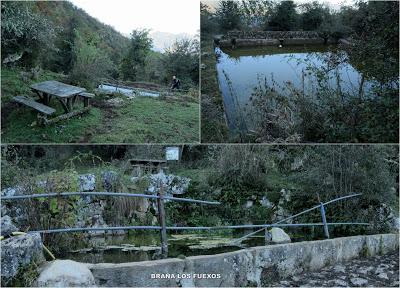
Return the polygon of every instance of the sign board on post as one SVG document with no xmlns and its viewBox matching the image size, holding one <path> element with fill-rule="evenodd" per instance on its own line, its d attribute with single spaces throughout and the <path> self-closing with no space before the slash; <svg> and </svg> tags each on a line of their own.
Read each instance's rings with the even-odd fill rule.
<svg viewBox="0 0 400 288">
<path fill-rule="evenodd" d="M 169 161 L 178 161 L 179 159 L 180 154 L 179 151 L 179 147 L 175 147 L 177 146 L 173 147 L 166 147 L 166 160 Z"/>
</svg>

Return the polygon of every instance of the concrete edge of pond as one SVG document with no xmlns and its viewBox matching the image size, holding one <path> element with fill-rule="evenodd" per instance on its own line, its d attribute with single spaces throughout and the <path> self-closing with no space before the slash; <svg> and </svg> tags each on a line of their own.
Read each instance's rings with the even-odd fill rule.
<svg viewBox="0 0 400 288">
<path fill-rule="evenodd" d="M 350 236 L 325 240 L 311 241 L 265 246 L 260 246 L 236 251 L 213 255 L 192 256 L 184 259 L 173 258 L 160 260 L 114 264 L 112 263 L 86 264 L 93 274 L 97 285 L 115 287 L 137 286 L 154 287 L 160 286 L 169 287 L 204 287 L 255 286 L 266 285 L 270 282 L 285 277 L 302 273 L 304 271 L 311 271 L 320 269 L 324 267 L 359 257 L 390 253 L 399 248 L 399 234 L 378 234 L 376 235 Z"/>
</svg>

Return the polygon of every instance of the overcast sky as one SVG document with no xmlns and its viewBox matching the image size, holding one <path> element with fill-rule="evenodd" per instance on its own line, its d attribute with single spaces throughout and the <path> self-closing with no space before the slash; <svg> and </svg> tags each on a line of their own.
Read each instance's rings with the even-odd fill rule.
<svg viewBox="0 0 400 288">
<path fill-rule="evenodd" d="M 181 33 L 196 34 L 199 29 L 199 21 L 200 16 L 198 0 L 171 0 L 165 1 L 161 0 L 144 0 L 138 1 L 130 0 L 69 0 L 76 6 L 84 10 L 90 15 L 104 23 L 112 26 L 118 31 L 126 35 L 130 34 L 133 29 L 143 28 L 147 28 L 153 31 L 169 32 L 176 34 Z"/>
</svg>

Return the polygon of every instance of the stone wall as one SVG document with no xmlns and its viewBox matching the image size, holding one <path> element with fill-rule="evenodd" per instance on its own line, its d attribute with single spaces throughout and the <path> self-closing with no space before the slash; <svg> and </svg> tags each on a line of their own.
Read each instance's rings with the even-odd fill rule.
<svg viewBox="0 0 400 288">
<path fill-rule="evenodd" d="M 225 36 L 224 34 L 223 39 L 230 39 L 234 38 L 239 39 L 282 39 L 305 38 L 318 38 L 320 37 L 318 33 L 314 31 L 229 31 Z"/>
<path fill-rule="evenodd" d="M 76 220 L 73 226 L 77 228 L 91 227 L 96 228 L 112 226 L 124 226 L 119 223 L 115 223 L 113 217 L 107 217 L 107 211 L 110 215 L 110 210 L 114 210 L 115 198 L 104 196 L 87 196 L 76 199 L 73 213 Z M 189 187 L 190 182 L 189 178 L 171 174 L 165 174 L 162 171 L 157 174 L 146 174 L 140 177 L 131 177 L 131 181 L 132 185 L 122 192 L 131 193 L 140 193 L 157 194 L 159 190 L 158 186 L 161 182 L 166 196 L 180 195 L 185 194 Z M 78 175 L 77 182 L 67 174 L 65 179 L 59 179 L 51 181 L 38 181 L 36 185 L 46 191 L 55 191 L 51 186 L 54 182 L 70 181 L 74 184 L 77 184 L 80 192 L 107 191 L 119 191 L 121 175 L 114 171 L 108 170 L 103 170 L 100 175 L 90 174 L 84 174 Z M 120 223 L 142 222 L 151 221 L 151 223 L 141 223 L 147 225 L 155 225 L 159 222 L 150 208 L 157 212 L 157 206 L 154 201 L 146 198 L 135 198 L 135 205 L 131 204 L 130 215 L 124 215 Z M 29 225 L 24 202 L 8 201 L 4 201 L 0 204 L 1 208 L 2 223 L 6 221 L 13 222 L 21 231 L 26 229 Z M 28 194 L 32 193 L 30 187 L 26 187 L 20 186 L 6 188 L 1 191 L 1 196 L 14 196 Z M 115 230 L 113 231 L 89 231 L 84 235 L 98 236 L 102 236 L 106 234 L 122 234 L 127 233 L 127 230 Z M 148 187 L 143 187 L 143 191 L 136 187 L 140 180 L 146 180 L 143 182 L 148 183 Z M 44 227 L 36 227 L 40 231 Z"/>
<path fill-rule="evenodd" d="M 389 253 L 399 248 L 398 234 L 382 234 L 378 235 L 358 236 L 338 238 L 327 240 L 314 241 L 256 247 L 233 252 L 214 255 L 188 257 L 184 259 L 167 259 L 163 260 L 116 264 L 103 263 L 99 264 L 87 264 L 94 276 L 96 283 L 100 286 L 142 286 L 153 287 L 157 286 L 174 287 L 180 286 L 185 287 L 191 286 L 200 287 L 255 286 L 267 285 L 271 281 L 281 278 L 302 273 L 304 271 L 314 271 L 323 267 L 362 256 L 369 256 Z M 177 276 L 190 275 L 191 279 L 178 279 Z M 170 274 L 175 275 L 173 279 Z"/>
<path fill-rule="evenodd" d="M 236 47 L 267 46 L 288 45 L 318 44 L 331 43 L 337 42 L 333 39 L 324 39 L 318 32 L 312 31 L 231 31 L 224 35 L 220 38 L 215 40 L 217 45 L 221 47 L 232 47 L 233 45 Z"/>
</svg>

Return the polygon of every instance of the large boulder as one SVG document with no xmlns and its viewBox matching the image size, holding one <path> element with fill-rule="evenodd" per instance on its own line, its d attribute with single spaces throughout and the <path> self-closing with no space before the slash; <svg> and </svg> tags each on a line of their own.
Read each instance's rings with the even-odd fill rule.
<svg viewBox="0 0 400 288">
<path fill-rule="evenodd" d="M 251 200 L 247 200 L 245 204 L 244 203 L 244 207 L 245 209 L 249 209 L 249 208 L 253 207 L 254 203 L 255 202 Z"/>
<path fill-rule="evenodd" d="M 291 190 L 281 189 L 280 194 L 280 196 L 278 204 L 276 208 L 275 215 L 275 221 L 277 221 L 285 219 L 292 215 L 292 213 L 286 209 L 291 201 Z M 287 219 L 287 223 L 292 223 L 293 219 L 289 219 L 288 221 Z"/>
<path fill-rule="evenodd" d="M 271 241 L 278 244 L 281 243 L 287 243 L 291 242 L 291 239 L 289 235 L 282 229 L 277 227 L 273 227 L 269 232 L 271 236 Z"/>
<path fill-rule="evenodd" d="M 142 213 L 146 213 L 148 210 L 150 206 L 150 201 L 146 198 L 138 198 L 136 201 L 136 211 L 134 212 Z"/>
<path fill-rule="evenodd" d="M 87 191 L 93 191 L 95 190 L 96 178 L 94 174 L 82 174 L 84 175 L 79 175 L 79 183 L 80 191 L 86 192 Z"/>
<path fill-rule="evenodd" d="M 118 183 L 119 177 L 118 178 L 118 173 L 114 171 L 103 171 L 101 175 L 104 189 L 108 192 L 110 192 L 116 189 Z"/>
<path fill-rule="evenodd" d="M 10 187 L 6 188 L 1 191 L 1 196 L 4 197 L 9 197 L 18 195 L 22 195 L 24 189 L 22 187 L 18 186 L 14 187 Z"/>
<path fill-rule="evenodd" d="M 95 286 L 95 281 L 92 273 L 87 266 L 81 263 L 69 260 L 56 260 L 51 262 L 47 263 L 41 272 L 37 280 L 36 286 L 41 287 L 90 287 Z"/>
<path fill-rule="evenodd" d="M 188 188 L 190 183 L 190 179 L 186 177 L 177 176 L 172 174 L 166 174 L 161 170 L 158 174 L 154 174 L 149 176 L 150 183 L 147 191 L 156 195 L 159 191 L 160 183 L 164 189 L 164 193 L 169 196 L 175 194 L 184 194 Z"/>
<path fill-rule="evenodd" d="M 94 228 L 106 227 L 108 226 L 105 221 L 103 217 L 103 213 L 106 207 L 106 201 L 102 200 L 98 200 L 88 201 L 85 199 L 81 199 L 77 202 L 78 204 L 76 219 L 76 226 L 79 227 L 96 227 Z M 104 230 L 99 230 L 97 231 L 92 231 L 86 232 L 90 235 L 94 236 L 98 235 L 102 235 L 106 234 Z"/>
<path fill-rule="evenodd" d="M 10 237 L 1 241 L 1 272 L 2 284 L 7 285 L 18 273 L 22 269 L 33 262 L 36 264 L 38 264 L 46 260 L 43 255 L 43 246 L 41 238 L 39 233 L 31 233 L 33 234 L 28 234 Z"/>
<path fill-rule="evenodd" d="M 266 196 L 263 196 L 261 200 L 259 201 L 261 205 L 261 206 L 269 208 L 272 208 L 273 206 L 273 205 L 268 199 Z"/>
<path fill-rule="evenodd" d="M 15 223 L 18 227 L 26 225 L 27 220 L 27 216 L 24 210 L 22 207 L 21 203 L 17 203 L 16 201 L 2 201 L 1 206 L 1 215 L 3 216 L 8 215 L 13 219 L 14 225 Z M 25 187 L 21 186 L 15 186 L 17 187 L 12 187 L 6 188 L 1 191 L 1 196 L 3 197 L 12 196 L 16 196 L 25 194 Z"/>
<path fill-rule="evenodd" d="M 12 223 L 12 220 L 10 216 L 6 215 L 6 216 L 1 217 L 1 236 L 3 236 L 11 234 L 13 232 L 18 231 L 17 227 Z"/>
</svg>

